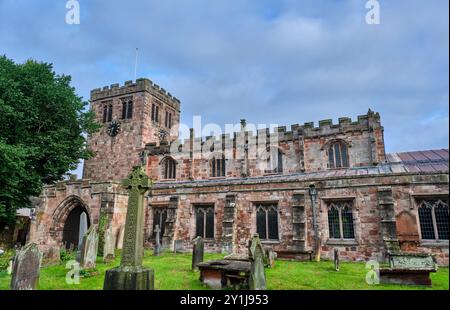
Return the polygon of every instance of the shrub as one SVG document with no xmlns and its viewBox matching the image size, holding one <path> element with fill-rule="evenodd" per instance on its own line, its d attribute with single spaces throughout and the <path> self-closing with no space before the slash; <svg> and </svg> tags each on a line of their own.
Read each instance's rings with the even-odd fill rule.
<svg viewBox="0 0 450 310">
<path fill-rule="evenodd" d="M 76 256 L 76 252 L 72 250 L 68 250 L 63 247 L 62 247 L 60 251 L 60 259 L 63 263 L 64 262 L 71 260 L 75 260 Z"/>
<path fill-rule="evenodd" d="M 15 252 L 14 250 L 10 249 L 11 250 L 6 250 L 0 257 L 0 272 L 5 271 L 6 271 L 9 265 L 9 262 L 13 259 Z"/>
</svg>

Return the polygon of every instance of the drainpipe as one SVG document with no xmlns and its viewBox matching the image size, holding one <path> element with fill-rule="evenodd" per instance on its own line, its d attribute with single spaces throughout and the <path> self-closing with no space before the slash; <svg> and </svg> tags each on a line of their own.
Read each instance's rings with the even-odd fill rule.
<svg viewBox="0 0 450 310">
<path fill-rule="evenodd" d="M 314 251 L 315 257 L 315 261 L 319 262 L 320 260 L 320 238 L 318 230 L 317 220 L 316 207 L 317 191 L 314 184 L 309 185 L 309 192 L 311 199 L 312 212 L 313 220 L 314 237 L 315 240 L 314 245 L 315 249 Z"/>
</svg>

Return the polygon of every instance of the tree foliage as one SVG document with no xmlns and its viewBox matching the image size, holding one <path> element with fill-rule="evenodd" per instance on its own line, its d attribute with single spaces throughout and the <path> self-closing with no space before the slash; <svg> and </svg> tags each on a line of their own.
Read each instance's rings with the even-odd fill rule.
<svg viewBox="0 0 450 310">
<path fill-rule="evenodd" d="M 16 209 L 29 206 L 29 196 L 36 196 L 41 192 L 43 184 L 49 184 L 62 179 L 65 173 L 76 168 L 80 159 L 87 159 L 92 155 L 86 147 L 86 135 L 95 132 L 99 127 L 94 118 L 94 114 L 86 109 L 88 104 L 76 95 L 74 88 L 70 86 L 71 77 L 55 73 L 51 64 L 30 60 L 22 64 L 16 64 L 5 56 L 0 56 L 0 223 L 10 223 L 14 220 Z"/>
</svg>

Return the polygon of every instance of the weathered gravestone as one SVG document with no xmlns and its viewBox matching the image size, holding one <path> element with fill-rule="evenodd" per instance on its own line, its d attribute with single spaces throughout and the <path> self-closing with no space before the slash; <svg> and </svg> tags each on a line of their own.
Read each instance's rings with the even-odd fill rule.
<svg viewBox="0 0 450 310">
<path fill-rule="evenodd" d="M 155 236 L 155 243 L 153 255 L 157 256 L 161 254 L 162 250 L 161 244 L 160 241 L 160 235 L 161 229 L 160 231 L 159 225 L 156 225 L 154 231 L 156 235 Z"/>
<path fill-rule="evenodd" d="M 151 188 L 152 183 L 141 166 L 135 166 L 129 178 L 122 182 L 129 192 L 128 204 L 121 262 L 120 266 L 113 269 L 107 270 L 104 282 L 104 290 L 150 290 L 154 289 L 154 274 L 153 270 L 143 268 L 142 263 L 143 259 L 144 227 L 144 194 Z"/>
<path fill-rule="evenodd" d="M 184 251 L 184 244 L 183 240 L 174 240 L 174 252 L 176 253 L 180 253 Z"/>
<path fill-rule="evenodd" d="M 437 265 L 434 257 L 425 253 L 389 253 L 389 260 L 390 268 L 380 268 L 380 283 L 385 284 L 419 285 L 431 286 L 432 282 L 429 273 L 437 271 Z"/>
<path fill-rule="evenodd" d="M 203 262 L 204 258 L 204 245 L 203 238 L 199 236 L 192 240 L 193 247 L 192 258 L 192 270 L 196 270 L 198 269 L 197 265 L 202 262 Z"/>
<path fill-rule="evenodd" d="M 40 267 L 42 255 L 35 243 L 30 243 L 22 249 L 17 252 L 14 258 L 12 266 L 12 276 L 10 286 L 11 290 L 32 290 L 37 289 L 39 283 Z"/>
<path fill-rule="evenodd" d="M 267 248 L 266 251 L 266 255 L 265 259 L 266 263 L 265 265 L 270 268 L 273 268 L 275 264 L 275 262 L 276 254 L 272 248 Z"/>
<path fill-rule="evenodd" d="M 339 259 L 339 251 L 336 247 L 334 250 L 334 266 L 336 271 L 339 271 L 340 260 Z"/>
<path fill-rule="evenodd" d="M 91 268 L 95 268 L 98 248 L 98 235 L 96 225 L 91 225 L 91 226 L 83 237 L 80 259 L 80 267 L 88 269 Z"/>
<path fill-rule="evenodd" d="M 103 253 L 103 261 L 106 263 L 111 262 L 115 257 L 115 236 L 113 232 L 112 226 L 109 226 L 109 228 L 105 230 L 104 244 Z"/>
<path fill-rule="evenodd" d="M 87 216 L 88 215 L 84 212 L 82 212 L 80 216 L 79 233 L 79 235 L 78 248 L 81 248 L 82 244 L 83 238 L 88 229 Z"/>
<path fill-rule="evenodd" d="M 250 290 L 266 290 L 266 281 L 264 265 L 265 253 L 258 234 L 255 234 L 252 239 L 249 250 L 249 257 L 251 264 L 250 276 L 249 281 L 249 286 Z"/>
</svg>

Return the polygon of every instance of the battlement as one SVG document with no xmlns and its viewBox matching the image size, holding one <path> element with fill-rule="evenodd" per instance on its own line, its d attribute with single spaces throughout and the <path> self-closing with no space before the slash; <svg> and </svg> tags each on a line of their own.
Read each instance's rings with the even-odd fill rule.
<svg viewBox="0 0 450 310">
<path fill-rule="evenodd" d="M 109 98 L 111 97 L 122 96 L 135 93 L 144 91 L 149 93 L 155 97 L 169 104 L 178 111 L 180 111 L 180 100 L 172 95 L 172 94 L 149 79 L 145 78 L 138 78 L 134 84 L 133 81 L 126 81 L 122 87 L 117 83 L 106 86 L 99 88 L 93 89 L 91 92 L 91 101 L 95 101 Z"/>
<path fill-rule="evenodd" d="M 239 132 L 235 132 L 231 134 L 222 134 L 221 136 L 193 137 L 194 152 L 202 152 L 206 148 L 210 148 L 214 142 L 222 142 L 222 146 L 236 145 L 240 139 L 245 138 L 245 140 L 258 144 L 261 143 L 260 138 L 265 137 L 264 143 L 283 142 L 288 143 L 297 140 L 301 137 L 304 139 L 313 138 L 324 136 L 334 136 L 337 134 L 345 134 L 352 131 L 370 131 L 377 127 L 381 128 L 380 117 L 379 113 L 374 112 L 369 109 L 368 113 L 364 115 L 359 115 L 355 121 L 348 117 L 342 117 L 338 119 L 338 124 L 333 124 L 332 119 L 320 120 L 318 128 L 314 126 L 314 122 L 308 122 L 303 125 L 295 124 L 291 125 L 289 131 L 287 126 L 283 126 L 275 127 L 271 130 L 267 128 L 258 129 L 256 132 L 243 129 Z M 146 149 L 151 151 L 148 153 L 154 155 L 170 152 L 170 147 L 161 147 L 151 146 Z M 191 144 L 191 139 L 179 140 L 174 141 L 183 151 L 190 150 Z"/>
</svg>

